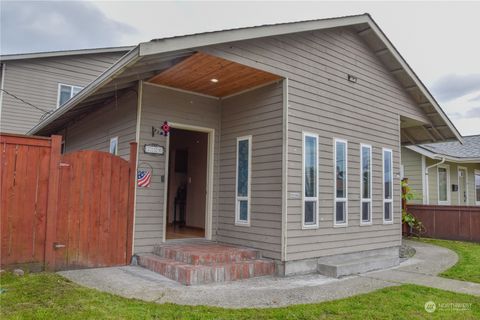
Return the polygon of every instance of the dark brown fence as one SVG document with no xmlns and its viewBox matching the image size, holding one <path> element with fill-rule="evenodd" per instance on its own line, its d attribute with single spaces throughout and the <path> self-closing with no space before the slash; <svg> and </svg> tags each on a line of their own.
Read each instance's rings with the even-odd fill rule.
<svg viewBox="0 0 480 320">
<path fill-rule="evenodd" d="M 441 239 L 469 241 L 480 242 L 480 206 L 462 206 L 430 205 L 408 205 L 408 211 L 420 220 L 425 227 L 426 233 L 422 236 Z"/>
<path fill-rule="evenodd" d="M 1 200 L 1 267 L 22 265 L 34 270 L 46 268 L 52 270 L 86 267 L 96 267 L 128 264 L 131 258 L 133 218 L 133 196 L 135 176 L 136 144 L 132 143 L 130 161 L 100 151 L 79 151 L 64 155 L 60 154 L 61 137 L 46 138 L 1 134 Z"/>
</svg>

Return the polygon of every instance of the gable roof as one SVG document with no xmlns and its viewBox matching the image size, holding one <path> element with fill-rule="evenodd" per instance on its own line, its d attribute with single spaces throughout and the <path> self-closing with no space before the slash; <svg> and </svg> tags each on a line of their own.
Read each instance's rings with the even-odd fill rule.
<svg viewBox="0 0 480 320">
<path fill-rule="evenodd" d="M 96 103 L 104 103 L 113 96 L 115 91 L 135 86 L 139 80 L 147 79 L 173 65 L 173 62 L 195 53 L 195 48 L 224 43 L 301 32 L 341 27 L 352 27 L 365 41 L 402 85 L 406 89 L 432 122 L 421 126 L 423 130 L 408 135 L 408 129 L 402 129 L 402 141 L 410 144 L 454 140 L 462 141 L 462 137 L 425 86 L 368 14 L 351 16 L 250 27 L 187 35 L 153 40 L 149 42 L 141 43 L 132 50 L 64 105 L 29 131 L 28 134 L 49 134 L 56 131 L 83 112 L 87 112 Z M 416 140 L 411 137 L 421 137 Z"/>
<path fill-rule="evenodd" d="M 431 158 L 446 158 L 446 160 L 456 162 L 480 162 L 480 135 L 474 135 L 470 136 L 464 136 L 464 145 L 454 141 L 450 142 L 430 144 L 426 144 L 414 146 L 408 146 L 409 149 Z"/>
<path fill-rule="evenodd" d="M 127 52 L 133 49 L 135 46 L 123 46 L 119 47 L 115 47 L 95 48 L 88 49 L 68 50 L 29 53 L 13 54 L 0 55 L 0 61 L 7 61 L 28 59 L 45 58 L 65 56 L 81 55 L 90 54 L 106 53 L 113 52 Z"/>
</svg>

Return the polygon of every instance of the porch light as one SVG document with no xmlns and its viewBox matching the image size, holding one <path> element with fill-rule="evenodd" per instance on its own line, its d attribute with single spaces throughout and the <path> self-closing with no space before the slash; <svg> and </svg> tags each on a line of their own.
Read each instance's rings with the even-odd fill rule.
<svg viewBox="0 0 480 320">
<path fill-rule="evenodd" d="M 213 83 L 217 83 L 220 81 L 218 79 L 214 78 L 213 77 L 210 81 Z"/>
</svg>

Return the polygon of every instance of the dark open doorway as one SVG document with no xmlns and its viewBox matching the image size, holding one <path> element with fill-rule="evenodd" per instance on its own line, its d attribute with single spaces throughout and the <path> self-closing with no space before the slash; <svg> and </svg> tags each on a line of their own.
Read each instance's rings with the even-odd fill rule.
<svg viewBox="0 0 480 320">
<path fill-rule="evenodd" d="M 169 140 L 169 164 L 167 210 L 167 218 L 166 239 L 199 238 L 205 237 L 206 205 L 207 171 L 208 137 L 208 133 L 172 128 Z"/>
</svg>

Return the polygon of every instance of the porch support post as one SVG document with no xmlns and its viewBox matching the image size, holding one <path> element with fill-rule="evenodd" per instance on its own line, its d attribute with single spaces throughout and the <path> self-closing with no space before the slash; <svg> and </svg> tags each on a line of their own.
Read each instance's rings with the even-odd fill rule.
<svg viewBox="0 0 480 320">
<path fill-rule="evenodd" d="M 126 255 L 126 259 L 125 264 L 130 264 L 133 252 L 133 230 L 134 226 L 133 224 L 134 218 L 134 214 L 135 192 L 136 188 L 137 150 L 137 142 L 130 142 L 130 151 L 129 168 L 130 166 L 129 175 L 130 173 L 129 182 L 128 202 L 127 223 L 127 232 Z"/>
</svg>

